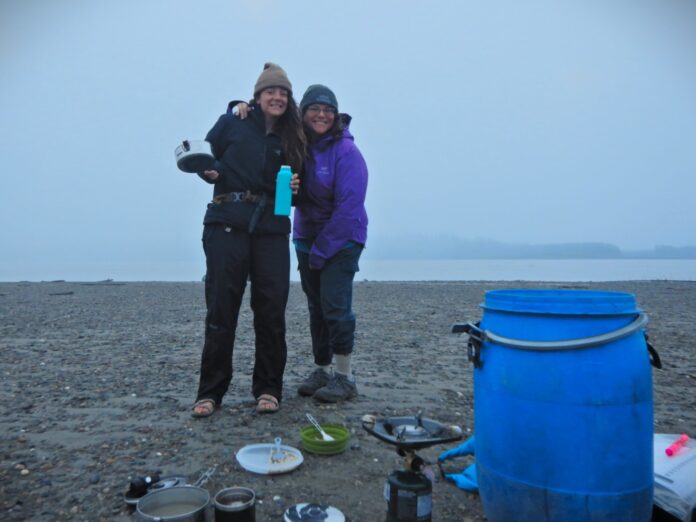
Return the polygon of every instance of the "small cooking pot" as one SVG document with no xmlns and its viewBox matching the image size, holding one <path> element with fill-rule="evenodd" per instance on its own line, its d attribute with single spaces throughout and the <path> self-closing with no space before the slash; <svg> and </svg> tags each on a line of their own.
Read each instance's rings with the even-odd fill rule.
<svg viewBox="0 0 696 522">
<path fill-rule="evenodd" d="M 216 522 L 255 522 L 255 494 L 253 490 L 243 487 L 233 487 L 220 490 L 213 499 Z"/>
<path fill-rule="evenodd" d="M 175 486 L 147 494 L 137 502 L 137 519 L 145 522 L 206 522 L 206 511 L 210 501 L 210 494 L 203 488 L 192 486 Z"/>
<path fill-rule="evenodd" d="M 206 170 L 210 170 L 214 167 L 215 159 L 213 155 L 211 146 L 209 142 L 200 140 L 196 141 L 190 140 L 184 140 L 181 145 L 177 146 L 175 150 L 175 155 L 178 168 L 184 172 L 193 173 L 202 172 Z"/>
</svg>

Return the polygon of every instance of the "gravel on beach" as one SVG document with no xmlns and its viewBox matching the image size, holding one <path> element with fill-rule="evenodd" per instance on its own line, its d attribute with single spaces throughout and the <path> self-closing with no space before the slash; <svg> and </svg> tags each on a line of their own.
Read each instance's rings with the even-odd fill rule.
<svg viewBox="0 0 696 522">
<path fill-rule="evenodd" d="M 189 413 L 197 389 L 205 309 L 202 283 L 123 283 L 110 281 L 87 283 L 57 281 L 37 283 L 0 283 L 0 385 L 1 397 L 0 520 L 57 520 L 132 521 L 134 509 L 122 499 L 132 478 L 155 473 L 186 476 L 192 482 L 213 465 L 218 468 L 204 487 L 212 494 L 226 487 L 243 486 L 255 490 L 257 521 L 280 520 L 287 507 L 303 502 L 318 502 L 334 506 L 354 522 L 383 520 L 387 508 L 382 491 L 389 473 L 404 466 L 394 447 L 368 434 L 361 426 L 362 415 L 414 415 L 421 410 L 426 418 L 461 426 L 466 437 L 474 432 L 472 370 L 461 335 L 451 333 L 452 323 L 481 319 L 480 305 L 487 290 L 506 288 L 561 288 L 630 291 L 649 316 L 648 335 L 663 360 L 663 370 L 653 370 L 655 432 L 696 434 L 696 283 L 672 281 L 581 283 L 472 282 L 355 282 L 353 307 L 357 317 L 356 345 L 353 360 L 360 395 L 353 401 L 336 405 L 319 404 L 296 395 L 296 386 L 313 368 L 305 298 L 298 283 L 292 283 L 286 317 L 288 352 L 284 399 L 277 415 L 257 415 L 251 394 L 254 336 L 247 291 L 237 330 L 233 382 L 220 410 L 208 419 L 193 419 Z M 274 438 L 301 449 L 299 430 L 307 424 L 304 412 L 311 412 L 320 422 L 344 424 L 352 433 L 347 451 L 331 457 L 304 453 L 305 462 L 297 469 L 284 475 L 257 475 L 240 468 L 234 453 L 247 444 L 272 442 Z M 450 482 L 439 480 L 433 485 L 433 521 L 486 520 L 478 495 L 461 491 Z M 432 462 L 453 444 L 432 446 L 417 453 Z M 469 458 L 446 462 L 448 471 L 461 471 L 473 460 Z M 630 434 L 622 434 L 622 443 L 630 443 Z"/>
</svg>

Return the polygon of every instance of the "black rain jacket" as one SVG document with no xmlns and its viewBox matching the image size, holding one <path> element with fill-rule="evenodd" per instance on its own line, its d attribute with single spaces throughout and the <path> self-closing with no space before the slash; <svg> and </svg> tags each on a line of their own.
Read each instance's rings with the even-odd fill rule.
<svg viewBox="0 0 696 522">
<path fill-rule="evenodd" d="M 284 161 L 280 137 L 272 133 L 266 134 L 264 115 L 258 106 L 252 105 L 249 116 L 243 120 L 231 114 L 223 114 L 205 137 L 211 145 L 216 162 L 214 168 L 221 174 L 214 182 L 209 180 L 201 173 L 197 174 L 204 180 L 214 185 L 214 196 L 235 192 L 250 192 L 256 195 L 265 195 L 265 202 L 253 231 L 257 234 L 288 234 L 290 230 L 290 221 L 288 217 L 274 215 L 275 180 L 277 173 Z M 259 203 L 229 201 L 220 203 L 209 203 L 204 219 L 204 224 L 222 223 L 237 228 L 248 230 L 253 215 L 259 205 L 263 206 L 263 197 Z"/>
</svg>

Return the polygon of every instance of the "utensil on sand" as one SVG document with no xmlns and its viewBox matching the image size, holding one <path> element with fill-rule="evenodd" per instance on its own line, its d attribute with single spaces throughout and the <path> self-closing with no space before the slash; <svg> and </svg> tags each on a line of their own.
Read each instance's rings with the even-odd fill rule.
<svg viewBox="0 0 696 522">
<path fill-rule="evenodd" d="M 194 487 L 200 487 L 206 483 L 212 476 L 216 472 L 217 464 L 203 472 L 199 478 L 191 485 Z"/>
<path fill-rule="evenodd" d="M 333 441 L 336 439 L 324 431 L 320 425 L 316 420 L 310 413 L 306 413 L 306 416 L 309 421 L 320 433 L 324 441 Z"/>
</svg>

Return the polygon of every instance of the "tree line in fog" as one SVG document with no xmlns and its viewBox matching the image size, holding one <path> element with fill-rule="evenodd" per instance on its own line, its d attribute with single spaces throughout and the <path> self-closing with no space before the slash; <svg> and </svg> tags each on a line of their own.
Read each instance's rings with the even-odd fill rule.
<svg viewBox="0 0 696 522">
<path fill-rule="evenodd" d="M 624 250 L 613 244 L 598 242 L 584 242 L 549 244 L 505 243 L 487 239 L 465 239 L 453 237 L 394 236 L 370 238 L 366 252 L 372 259 L 696 259 L 696 246 L 677 247 L 666 245 L 660 245 L 644 250 Z"/>
</svg>

